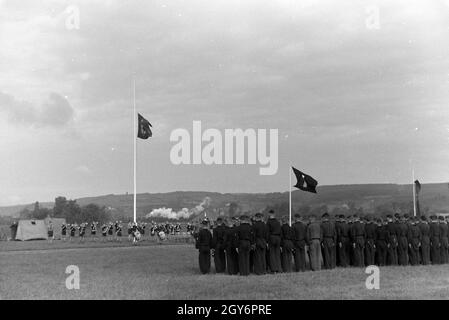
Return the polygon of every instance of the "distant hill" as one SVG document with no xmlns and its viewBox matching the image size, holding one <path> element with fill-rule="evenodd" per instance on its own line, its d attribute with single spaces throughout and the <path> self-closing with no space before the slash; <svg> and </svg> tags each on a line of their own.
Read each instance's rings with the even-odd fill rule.
<svg viewBox="0 0 449 320">
<path fill-rule="evenodd" d="M 384 208 L 412 208 L 412 185 L 384 184 L 362 184 L 360 185 L 345 185 L 323 186 L 318 187 L 318 195 L 295 190 L 292 194 L 292 200 L 294 211 L 303 206 L 317 207 L 326 205 L 329 211 L 335 208 L 345 208 L 350 207 L 363 208 L 364 212 L 374 212 Z M 209 217 L 217 216 L 220 211 L 229 211 L 231 207 L 238 205 L 238 212 L 253 211 L 261 211 L 268 207 L 288 203 L 288 192 L 276 193 L 240 193 L 190 192 L 175 191 L 177 192 L 148 194 L 149 193 L 137 194 L 137 213 L 139 217 L 143 217 L 154 209 L 165 207 L 177 210 L 184 208 L 193 208 L 207 197 L 211 198 L 210 205 L 206 210 Z M 449 212 L 449 188 L 447 183 L 438 183 L 436 184 L 423 184 L 420 196 L 420 204 L 422 209 L 433 213 Z M 76 199 L 78 204 L 85 205 L 92 203 L 106 207 L 117 216 L 126 217 L 132 217 L 133 194 L 125 195 L 117 195 L 111 194 L 100 196 Z M 0 207 L 0 216 L 15 216 L 25 208 L 33 209 L 33 204 L 5 207 Z M 41 203 L 41 207 L 53 207 L 53 203 Z"/>
</svg>

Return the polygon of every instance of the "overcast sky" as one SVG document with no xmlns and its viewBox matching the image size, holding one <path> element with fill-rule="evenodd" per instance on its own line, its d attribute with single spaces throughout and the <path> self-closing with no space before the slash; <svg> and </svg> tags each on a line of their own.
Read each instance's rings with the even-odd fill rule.
<svg viewBox="0 0 449 320">
<path fill-rule="evenodd" d="M 317 178 L 320 185 L 363 183 L 410 183 L 412 166 L 422 183 L 449 181 L 449 1 L 361 1 L 231 0 L 137 1 L 112 0 L 94 1 L 0 0 L 0 205 L 52 200 L 60 194 L 72 198 L 133 191 L 133 144 L 132 73 L 136 74 L 138 110 L 153 124 L 154 138 L 138 143 L 138 192 L 162 192 L 180 190 L 197 190 L 227 192 L 288 191 L 288 162 Z M 204 128 L 275 128 L 279 129 L 279 170 L 275 176 L 259 176 L 259 165 L 222 166 L 190 165 L 175 166 L 170 161 L 170 132 L 178 127 L 192 130 L 192 120 L 201 120 Z M 67 29 L 66 20 L 74 10 L 64 11 L 71 6 L 78 8 L 80 15 L 79 29 Z M 369 27 L 372 15 L 379 9 L 379 28 Z"/>
</svg>

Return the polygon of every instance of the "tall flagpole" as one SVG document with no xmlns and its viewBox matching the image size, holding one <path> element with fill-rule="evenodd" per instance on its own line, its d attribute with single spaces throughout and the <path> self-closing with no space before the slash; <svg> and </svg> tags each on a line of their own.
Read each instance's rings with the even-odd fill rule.
<svg viewBox="0 0 449 320">
<path fill-rule="evenodd" d="M 289 167 L 289 224 L 291 227 L 292 223 L 292 189 L 291 172 L 291 164 Z"/>
<path fill-rule="evenodd" d="M 135 224 L 136 222 L 136 210 L 137 212 L 136 203 L 137 181 L 136 177 L 137 165 L 137 134 L 136 129 L 137 131 L 137 126 L 136 119 L 137 121 L 136 106 L 136 91 L 135 78 L 133 78 L 133 103 L 134 109 L 133 113 L 134 121 L 134 133 L 133 137 L 134 149 L 134 183 L 133 181 L 134 187 L 133 208 L 133 214 Z"/>
<path fill-rule="evenodd" d="M 413 207 L 414 217 L 416 217 L 416 199 L 415 182 L 414 169 L 412 169 L 412 180 L 413 196 Z"/>
</svg>

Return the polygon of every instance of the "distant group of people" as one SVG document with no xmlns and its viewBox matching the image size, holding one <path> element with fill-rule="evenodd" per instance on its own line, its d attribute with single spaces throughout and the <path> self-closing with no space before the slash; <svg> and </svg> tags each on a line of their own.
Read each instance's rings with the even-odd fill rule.
<svg viewBox="0 0 449 320">
<path fill-rule="evenodd" d="M 328 213 L 323 214 L 320 221 L 314 216 L 303 216 L 295 213 L 292 225 L 287 217 L 283 217 L 280 222 L 271 209 L 266 220 L 262 214 L 258 213 L 251 217 L 246 215 L 231 218 L 219 217 L 213 227 L 208 219 L 203 220 L 198 231 L 194 235 L 199 253 L 199 266 L 202 274 L 210 273 L 212 255 L 216 273 L 248 275 L 252 273 L 259 275 L 269 273 L 330 269 L 337 267 L 363 267 L 371 265 L 386 266 L 424 265 L 449 263 L 448 225 L 449 217 L 432 215 L 432 216 L 411 217 L 406 214 L 389 215 L 384 219 L 371 216 L 341 215 L 330 217 Z"/>
<path fill-rule="evenodd" d="M 77 237 L 80 242 L 84 242 L 86 235 L 86 230 L 90 230 L 90 237 L 93 241 L 97 241 L 99 239 L 96 233 L 101 233 L 102 242 L 109 242 L 114 241 L 121 242 L 123 238 L 123 221 L 107 222 L 99 226 L 99 222 L 94 221 L 90 223 L 84 222 L 79 224 L 75 223 L 72 224 L 66 223 L 61 224 L 61 239 L 64 241 L 69 240 L 67 241 L 73 242 Z M 153 222 L 149 223 L 143 222 L 134 222 L 130 221 L 127 225 L 127 231 L 128 241 L 135 243 L 146 240 L 146 231 L 148 224 L 150 228 L 150 234 L 152 238 L 156 236 L 159 241 L 165 240 L 167 235 L 172 234 L 179 234 L 181 231 L 181 224 L 165 223 L 157 223 Z M 51 220 L 48 226 L 48 237 L 49 241 L 53 241 L 54 237 L 54 229 Z"/>
<path fill-rule="evenodd" d="M 124 228 L 127 228 L 128 241 L 135 243 L 149 239 L 156 239 L 160 242 L 167 240 L 167 237 L 171 235 L 180 235 L 185 227 L 180 223 L 166 222 L 157 224 L 154 220 L 149 223 L 145 222 L 135 222 L 129 221 L 127 225 L 118 220 L 114 222 L 106 222 L 100 225 L 98 221 L 76 223 L 62 223 L 57 229 L 55 234 L 55 225 L 50 218 L 46 224 L 47 230 L 47 238 L 49 242 L 53 242 L 57 237 L 65 241 L 74 242 L 77 238 L 81 244 L 87 237 L 93 241 L 97 241 L 101 238 L 103 242 L 109 242 L 113 241 L 122 242 L 124 235 Z M 18 227 L 18 222 L 14 221 L 10 227 L 11 231 L 11 239 L 15 239 Z M 193 224 L 187 223 L 187 233 L 193 234 L 195 227 Z M 148 228 L 151 238 L 146 236 Z M 58 233 L 60 229 L 60 238 Z"/>
<path fill-rule="evenodd" d="M 77 236 L 80 242 L 84 242 L 86 235 L 86 230 L 89 229 L 90 231 L 91 240 L 98 241 L 97 233 L 99 230 L 99 222 L 94 221 L 90 223 L 84 222 L 79 224 L 77 223 L 63 223 L 61 226 L 61 239 L 64 241 L 68 240 L 71 242 L 73 242 Z M 103 237 L 103 241 L 109 241 L 118 240 L 122 235 L 122 225 L 121 221 L 105 223 L 100 227 L 101 233 Z M 49 239 L 50 237 L 50 230 L 49 232 Z"/>
<path fill-rule="evenodd" d="M 122 221 L 109 222 L 103 223 L 100 227 L 98 222 L 94 221 L 89 224 L 86 222 L 78 224 L 77 223 L 71 224 L 62 224 L 61 229 L 61 237 L 64 242 L 67 238 L 69 241 L 73 241 L 78 236 L 80 242 L 83 242 L 86 235 L 86 229 L 90 228 L 90 238 L 94 241 L 98 240 L 97 232 L 101 233 L 102 242 L 109 242 L 113 241 L 122 242 L 123 236 L 123 225 Z M 127 225 L 128 241 L 136 243 L 145 239 L 145 231 L 147 223 L 143 222 L 129 222 Z"/>
<path fill-rule="evenodd" d="M 153 223 L 151 227 L 151 233 L 153 236 L 156 235 L 162 235 L 160 234 L 169 235 L 177 235 L 181 233 L 182 229 L 182 227 L 180 223 L 172 223 L 166 222 L 164 223 Z M 189 228 L 189 225 L 187 225 L 187 232 Z"/>
</svg>

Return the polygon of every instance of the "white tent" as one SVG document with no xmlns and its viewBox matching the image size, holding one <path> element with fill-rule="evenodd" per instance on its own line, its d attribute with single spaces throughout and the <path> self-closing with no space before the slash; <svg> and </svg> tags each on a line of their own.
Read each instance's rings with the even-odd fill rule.
<svg viewBox="0 0 449 320">
<path fill-rule="evenodd" d="M 44 220 L 21 220 L 18 222 L 18 226 L 16 235 L 15 240 L 19 240 L 24 241 L 31 240 L 48 239 L 47 227 Z"/>
</svg>

